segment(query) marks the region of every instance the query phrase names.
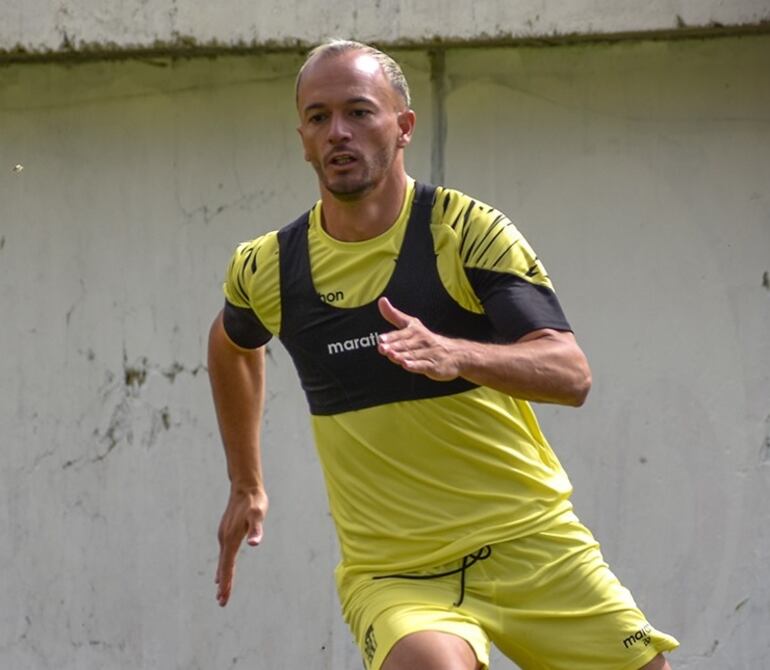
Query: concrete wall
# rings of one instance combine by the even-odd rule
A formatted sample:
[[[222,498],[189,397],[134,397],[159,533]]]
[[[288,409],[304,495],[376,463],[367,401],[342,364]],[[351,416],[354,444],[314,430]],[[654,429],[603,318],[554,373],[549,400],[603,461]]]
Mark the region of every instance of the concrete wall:
[[[478,0],[474,2],[451,2],[447,0],[380,0],[373,2],[312,3],[281,0],[233,0],[226,3],[129,0],[96,4],[90,0],[19,0],[0,4],[0,55],[19,57],[25,53],[115,52],[124,49],[175,50],[206,45],[217,48],[254,47],[290,48],[318,41],[319,36],[351,36],[384,44],[422,44],[427,40],[466,41],[470,40],[553,39],[579,35],[609,35],[650,32],[678,33],[707,30],[720,31],[770,23],[770,2],[766,0],[648,0],[642,4],[634,0]]]
[[[242,554],[236,594],[225,611],[214,604],[215,529],[228,493],[205,369],[206,328],[222,300],[219,286],[230,251],[237,242],[287,221],[315,198],[314,176],[301,159],[292,106],[294,55],[181,60],[157,59],[66,65],[16,65],[0,68],[0,393],[0,667],[27,670],[271,668],[358,669],[361,663],[338,613],[331,575],[337,551],[296,378],[280,345],[271,346],[264,452],[272,506],[263,547]],[[545,430],[574,480],[577,509],[602,542],[608,559],[656,624],[682,640],[675,667],[710,670],[759,668],[769,656],[770,455],[770,38],[484,50],[452,50],[433,60],[418,49],[401,54],[412,83],[419,124],[408,167],[421,180],[444,174],[445,180],[509,211],[544,259],[594,370],[594,391],[584,409],[539,408]]]

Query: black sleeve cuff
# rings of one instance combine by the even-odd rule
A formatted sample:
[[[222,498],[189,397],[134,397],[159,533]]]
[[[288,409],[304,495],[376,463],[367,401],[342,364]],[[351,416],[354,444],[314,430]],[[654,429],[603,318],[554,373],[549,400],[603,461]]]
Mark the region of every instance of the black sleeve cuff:
[[[261,347],[271,339],[272,335],[250,308],[240,308],[226,301],[223,313],[223,322],[225,331],[230,340],[238,346],[247,349],[255,349]]]
[[[473,288],[482,303],[485,312],[500,337],[507,341],[515,341],[532,331],[547,328],[562,331],[572,331],[555,293],[550,287],[532,283],[515,275],[474,268],[466,268],[466,273]]]

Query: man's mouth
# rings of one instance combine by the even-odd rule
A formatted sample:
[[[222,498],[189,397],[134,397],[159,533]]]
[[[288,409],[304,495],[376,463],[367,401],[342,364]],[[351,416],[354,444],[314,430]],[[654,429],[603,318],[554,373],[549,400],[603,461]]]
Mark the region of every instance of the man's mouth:
[[[356,158],[351,154],[339,154],[330,158],[328,162],[332,165],[337,166],[346,166],[355,162]]]

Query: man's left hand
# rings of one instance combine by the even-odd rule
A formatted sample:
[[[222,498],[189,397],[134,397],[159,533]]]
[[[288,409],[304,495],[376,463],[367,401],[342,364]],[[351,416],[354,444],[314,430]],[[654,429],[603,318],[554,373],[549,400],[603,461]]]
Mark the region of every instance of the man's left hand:
[[[379,336],[378,351],[395,364],[412,373],[421,374],[438,381],[449,381],[458,377],[460,372],[459,362],[461,358],[461,341],[439,335],[429,330],[418,318],[402,312],[393,306],[386,297],[381,297],[378,301],[378,307],[382,316],[397,329]]]

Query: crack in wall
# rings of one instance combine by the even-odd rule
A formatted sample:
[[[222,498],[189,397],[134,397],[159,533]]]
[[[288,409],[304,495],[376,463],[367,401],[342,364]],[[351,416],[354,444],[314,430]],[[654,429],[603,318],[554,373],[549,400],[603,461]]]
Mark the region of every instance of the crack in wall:
[[[215,206],[210,206],[206,204],[197,207],[193,209],[187,209],[182,203],[177,189],[177,203],[183,215],[186,224],[194,224],[199,215],[205,225],[209,224],[222,214],[235,207],[245,210],[249,210],[254,203],[264,204],[266,200],[275,195],[271,192],[257,191],[246,193],[235,199]],[[239,177],[236,169],[235,176],[239,191],[242,191]]]
[[[151,364],[145,355],[130,364],[124,348],[122,376],[108,370],[105,383],[100,390],[102,407],[113,405],[105,428],[95,427],[90,434],[96,445],[96,453],[69,459],[61,465],[63,470],[86,465],[94,465],[105,462],[121,445],[132,446],[137,444],[149,450],[157,444],[162,434],[172,430],[175,424],[168,404],[158,407],[142,399],[142,391],[152,379],[162,378],[172,385],[181,373],[195,377],[208,369],[202,364],[190,368],[176,361],[167,366]],[[50,450],[36,459],[34,466],[54,454],[56,450]]]
[[[67,311],[65,315],[65,323],[67,327],[69,327],[72,315],[78,306],[84,302],[86,295],[85,283],[82,277],[79,281],[80,291],[78,296]]]
[[[760,465],[770,465],[770,416],[769,414],[765,421],[765,437],[761,447],[760,448]]]
[[[156,364],[150,364],[147,357],[142,356],[135,364],[129,364],[127,360],[127,355],[124,348],[123,359],[123,378],[125,387],[131,391],[136,392],[147,382],[149,377],[153,375],[159,375],[167,379],[169,382],[174,383],[177,377],[181,374],[185,373],[189,374],[193,377],[197,377],[198,373],[207,371],[207,367],[201,363],[193,368],[188,368],[177,361],[166,367],[162,367]]]

